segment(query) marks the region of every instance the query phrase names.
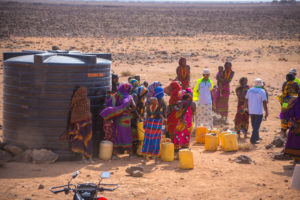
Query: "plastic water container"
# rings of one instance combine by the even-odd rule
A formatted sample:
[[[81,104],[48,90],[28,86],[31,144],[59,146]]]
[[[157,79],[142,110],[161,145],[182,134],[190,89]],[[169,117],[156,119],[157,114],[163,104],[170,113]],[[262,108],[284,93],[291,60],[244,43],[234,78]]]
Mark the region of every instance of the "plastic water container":
[[[165,143],[172,143],[171,139],[169,138],[165,138],[164,134],[163,136],[162,134],[160,145],[160,151],[158,156],[161,157],[162,148],[162,144]]]
[[[144,132],[145,134],[144,126],[144,122],[141,122],[137,123],[137,128],[139,141],[143,141],[144,139]]]
[[[205,139],[205,150],[208,151],[216,151],[218,149],[218,145],[219,141],[218,136],[214,133],[210,134],[206,134]]]
[[[102,160],[110,160],[112,156],[113,150],[113,143],[110,141],[102,141],[101,143],[100,141],[99,154],[99,158]]]
[[[205,142],[205,136],[207,132],[207,128],[202,126],[198,127],[196,129],[196,143],[199,143],[204,144]]]
[[[161,153],[161,160],[164,161],[168,162],[173,161],[174,161],[174,144],[172,143],[164,143],[162,144]]]
[[[231,134],[224,134],[223,137],[223,145],[222,147],[224,151],[237,151],[238,149],[238,144],[237,135],[233,133],[229,133]]]
[[[181,149],[180,151],[179,149],[179,154],[180,168],[183,169],[193,169],[194,167],[193,152],[191,150],[187,149]]]
[[[300,191],[300,165],[298,164],[296,165],[295,165],[293,174],[292,179],[291,187],[295,189]]]
[[[210,130],[209,129],[208,133],[213,133],[217,135],[218,139],[218,146],[220,143],[220,130],[216,128],[214,128]]]
[[[225,134],[229,134],[232,132],[228,131],[223,131],[225,132],[221,132],[219,136],[219,142],[222,148],[223,148],[224,144],[223,137]]]

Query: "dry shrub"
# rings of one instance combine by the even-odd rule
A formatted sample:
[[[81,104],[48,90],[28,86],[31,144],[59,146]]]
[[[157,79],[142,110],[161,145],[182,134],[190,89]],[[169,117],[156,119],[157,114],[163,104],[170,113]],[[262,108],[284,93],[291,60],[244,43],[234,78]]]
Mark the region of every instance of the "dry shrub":
[[[283,57],[282,57],[277,60],[287,62],[289,60]]]
[[[128,70],[126,71],[121,72],[121,76],[123,77],[130,76],[134,75],[129,71]]]
[[[238,146],[239,150],[242,150],[247,151],[252,150],[252,145],[249,143],[239,143]]]

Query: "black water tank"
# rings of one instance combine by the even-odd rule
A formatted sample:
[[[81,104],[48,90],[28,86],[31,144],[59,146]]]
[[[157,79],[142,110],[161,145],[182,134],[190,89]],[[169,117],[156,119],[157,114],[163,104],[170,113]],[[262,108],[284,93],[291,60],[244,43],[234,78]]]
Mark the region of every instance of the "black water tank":
[[[4,89],[3,96],[4,100],[3,111],[3,130],[5,142],[20,145],[29,148],[46,148],[52,150],[60,155],[60,160],[67,160],[71,159],[75,156],[71,151],[67,141],[62,141],[58,138],[67,128],[68,117],[71,99],[74,92],[79,86],[84,86],[88,88],[88,95],[91,101],[91,110],[93,117],[93,129],[94,155],[97,155],[98,143],[103,138],[102,122],[98,114],[104,106],[107,91],[111,90],[111,54],[83,54],[79,52],[49,51],[24,51],[19,53],[13,52],[3,54],[4,60]]]

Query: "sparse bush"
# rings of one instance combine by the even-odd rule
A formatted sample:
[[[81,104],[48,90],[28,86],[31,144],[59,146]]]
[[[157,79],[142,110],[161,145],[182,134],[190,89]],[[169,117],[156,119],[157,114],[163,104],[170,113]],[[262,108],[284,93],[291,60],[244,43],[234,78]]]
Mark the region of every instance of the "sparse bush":
[[[121,76],[124,77],[134,75],[129,71],[128,70],[126,71],[121,72]]]

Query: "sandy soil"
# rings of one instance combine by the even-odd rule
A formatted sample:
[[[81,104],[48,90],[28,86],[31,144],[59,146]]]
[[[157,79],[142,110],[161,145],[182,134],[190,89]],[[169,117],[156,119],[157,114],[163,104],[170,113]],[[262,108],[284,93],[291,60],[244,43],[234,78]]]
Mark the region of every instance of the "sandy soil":
[[[187,7],[174,6],[175,8],[148,6],[124,6],[125,10],[119,7],[98,5],[98,7],[90,6],[74,6],[67,4],[59,7],[55,4],[48,5],[38,4],[1,3],[0,16],[10,17],[1,22],[0,54],[6,51],[19,51],[27,49],[50,49],[54,45],[64,49],[79,50],[85,52],[111,52],[113,56],[113,70],[119,74],[125,71],[141,75],[142,80],[152,81],[159,80],[166,86],[174,76],[179,56],[186,56],[192,72],[192,85],[196,84],[196,79],[200,77],[204,67],[209,67],[214,78],[218,67],[226,60],[231,60],[236,74],[231,84],[232,90],[236,88],[240,77],[246,76],[252,85],[254,78],[259,77],[265,80],[270,97],[269,107],[270,111],[270,118],[262,123],[262,128],[266,131],[261,133],[264,140],[251,151],[225,152],[221,150],[214,152],[205,152],[203,145],[196,145],[193,137],[192,148],[196,167],[192,170],[180,170],[178,161],[168,163],[162,162],[156,166],[152,161],[145,166],[146,172],[144,178],[134,178],[126,175],[125,170],[128,166],[141,165],[141,158],[125,159],[104,162],[96,159],[96,164],[87,165],[74,162],[61,162],[49,165],[39,165],[10,162],[4,168],[0,168],[0,199],[71,199],[61,194],[55,195],[48,192],[49,187],[64,184],[74,171],[80,170],[81,174],[74,182],[97,182],[100,173],[107,170],[113,172],[111,179],[104,181],[108,183],[118,183],[122,186],[114,193],[104,192],[105,196],[111,199],[264,199],[284,199],[293,200],[300,199],[300,192],[289,188],[294,164],[290,161],[273,161],[272,156],[283,149],[278,148],[266,150],[264,146],[270,143],[280,128],[280,121],[278,117],[280,109],[276,96],[280,94],[280,89],[286,74],[291,66],[300,70],[300,42],[297,34],[300,28],[299,15],[300,7],[277,7],[264,5],[264,10],[256,5],[240,6],[235,5],[233,10],[226,6],[200,6],[191,8],[191,12],[187,12]],[[95,10],[106,18],[102,21],[109,21],[118,16],[118,20],[103,28],[90,25],[86,20],[94,21]],[[237,99],[233,91],[230,99],[229,128],[233,128],[233,119],[236,111]],[[250,156],[257,164],[243,165],[230,161],[241,154]],[[57,30],[58,19],[66,20],[77,26],[61,30]],[[210,22],[217,13],[221,13],[214,24],[215,31],[198,31],[210,26]],[[141,23],[133,23],[131,19],[141,15],[147,9],[151,10],[137,20],[146,21],[143,27]],[[111,13],[107,16],[101,12],[104,8],[115,12],[124,10],[118,15]],[[83,26],[91,26],[91,35],[80,29]],[[77,8],[81,12],[73,19],[72,14]],[[224,31],[220,24],[233,25]],[[229,10],[239,14],[232,18],[229,14]],[[264,20],[258,18],[256,12],[266,16]],[[208,15],[204,21],[199,19],[199,15]],[[79,34],[68,38],[68,32]],[[53,19],[49,23],[38,19]],[[7,27],[8,32],[4,33],[2,27]],[[45,185],[44,189],[38,189],[40,184]],[[195,21],[194,25],[188,26],[191,21]],[[185,28],[188,34],[182,34]],[[222,15],[229,17],[222,20]],[[128,77],[121,77],[124,82]],[[284,13],[279,15],[278,9]],[[122,25],[126,28],[118,30]],[[153,34],[145,34],[154,30]],[[1,57],[1,73],[3,57]],[[287,23],[283,22],[282,19],[287,19]],[[169,15],[168,21],[164,15]],[[146,14],[153,15],[152,19]],[[71,13],[64,13],[67,9]],[[183,15],[187,19],[180,19]],[[249,142],[247,139],[240,142]]]

